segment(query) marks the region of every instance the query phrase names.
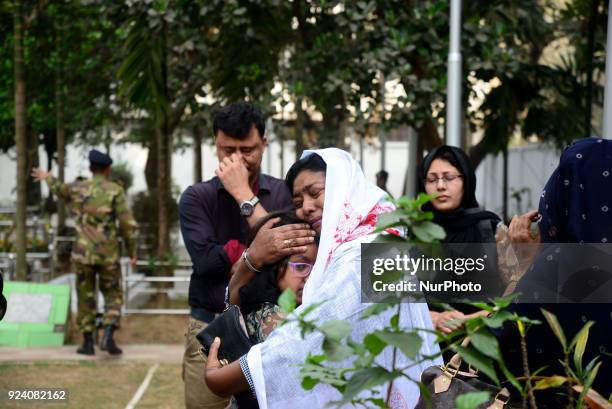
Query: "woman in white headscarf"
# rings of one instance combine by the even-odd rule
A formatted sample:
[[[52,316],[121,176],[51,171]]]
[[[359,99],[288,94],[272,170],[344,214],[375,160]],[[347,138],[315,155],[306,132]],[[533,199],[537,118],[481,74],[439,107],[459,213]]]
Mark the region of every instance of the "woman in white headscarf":
[[[386,326],[394,312],[390,310],[364,320],[359,319],[369,304],[361,302],[360,274],[361,244],[370,242],[375,238],[374,232],[378,215],[393,210],[393,206],[386,201],[386,193],[366,180],[360,167],[347,152],[334,148],[304,152],[301,159],[288,171],[287,182],[292,194],[298,217],[308,221],[320,236],[317,260],[303,291],[302,304],[295,312],[315,303],[325,302],[307,317],[320,324],[333,319],[349,322],[352,327],[352,339],[359,341],[368,333]],[[307,355],[320,353],[324,335],[317,332],[311,333],[302,338],[297,324],[292,322],[274,330],[265,342],[256,345],[240,361],[242,379],[237,383],[245,386],[245,379],[255,391],[260,408],[279,408],[306,409],[321,408],[341,398],[341,394],[329,385],[320,384],[306,392],[301,386],[299,364],[304,363]],[[405,378],[399,378],[394,381],[389,400],[390,408],[413,408],[418,402],[419,392],[417,385]],[[400,325],[402,329],[432,328],[427,304],[401,304]],[[415,365],[406,371],[410,378],[418,381],[422,372],[427,366],[442,363],[439,359]],[[420,350],[421,355],[432,355],[440,351],[435,341],[430,335],[423,335],[425,339]],[[393,350],[388,346],[378,357],[376,363],[390,370],[393,366]],[[207,382],[215,392],[215,369],[208,365],[206,376]],[[406,367],[411,363],[407,357],[397,353],[394,367]],[[211,349],[210,363],[217,361],[211,358],[219,343]],[[385,397],[388,384],[380,388]],[[348,361],[340,364],[351,365]]]

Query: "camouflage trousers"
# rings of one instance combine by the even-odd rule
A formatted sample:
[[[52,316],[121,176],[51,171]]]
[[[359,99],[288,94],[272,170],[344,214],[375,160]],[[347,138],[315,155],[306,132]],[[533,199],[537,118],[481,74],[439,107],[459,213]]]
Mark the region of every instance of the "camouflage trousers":
[[[78,306],[77,323],[81,332],[92,332],[95,330],[96,308],[95,288],[96,276],[98,276],[98,281],[99,289],[104,298],[105,309],[103,325],[112,325],[119,326],[123,297],[121,284],[121,272],[118,264],[108,265],[88,265],[75,263],[77,296],[78,300]]]

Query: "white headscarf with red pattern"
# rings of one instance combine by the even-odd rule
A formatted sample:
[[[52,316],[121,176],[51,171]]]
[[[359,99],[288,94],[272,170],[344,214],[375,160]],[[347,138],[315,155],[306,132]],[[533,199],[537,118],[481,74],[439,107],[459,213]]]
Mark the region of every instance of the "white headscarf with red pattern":
[[[317,261],[306,283],[303,294],[303,302],[307,303],[313,296],[313,291],[319,289],[325,279],[325,270],[332,258],[336,249],[343,244],[371,234],[376,227],[378,214],[394,210],[394,205],[387,201],[387,193],[366,179],[360,166],[347,152],[337,148],[328,148],[317,150],[308,150],[303,153],[302,159],[314,153],[322,157],[327,166],[325,185],[325,198],[318,254]]]
[[[296,310],[296,314],[310,305],[322,302],[308,317],[320,325],[329,320],[343,320],[352,326],[351,337],[358,342],[367,334],[388,324],[394,311],[390,310],[366,319],[361,319],[362,313],[371,304],[361,303],[361,244],[372,241],[378,215],[394,209],[393,205],[385,201],[386,193],[366,180],[361,169],[348,153],[339,149],[331,148],[304,152],[303,157],[317,152],[326,163],[325,197],[320,241],[317,260],[304,289],[302,305]],[[309,409],[326,407],[329,403],[340,399],[341,395],[331,386],[320,384],[308,392],[301,387],[299,368],[309,353],[320,354],[323,337],[319,332],[310,333],[303,338],[297,325],[292,322],[275,329],[265,341],[252,347],[247,357],[249,371],[261,409]],[[389,402],[391,409],[409,409],[416,405],[419,395],[418,386],[404,378],[398,378],[394,382]],[[422,328],[432,329],[427,304],[401,304],[400,325],[403,329]],[[394,356],[391,348],[386,348],[377,358],[376,363],[384,368],[407,367],[413,363],[401,354]],[[412,366],[404,372],[415,380],[419,379],[422,372],[427,366],[443,364],[439,359]],[[435,338],[426,334],[420,354],[431,355],[439,351]],[[382,396],[386,395],[388,385],[381,385],[380,392]],[[349,361],[338,363],[343,366],[351,366]]]

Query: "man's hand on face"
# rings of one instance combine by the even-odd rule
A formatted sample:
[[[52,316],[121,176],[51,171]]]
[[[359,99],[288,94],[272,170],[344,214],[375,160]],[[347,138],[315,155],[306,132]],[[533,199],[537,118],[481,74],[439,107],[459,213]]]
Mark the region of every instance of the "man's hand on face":
[[[265,265],[272,264],[285,257],[294,254],[304,253],[307,249],[306,245],[314,243],[316,232],[307,224],[291,224],[278,227],[271,227],[281,219],[273,218],[264,224],[259,230],[249,248],[249,257],[256,268],[260,268]]]
[[[224,187],[238,203],[251,199],[254,195],[249,183],[249,173],[247,168],[238,154],[235,153],[230,156],[223,159],[219,164],[219,166],[215,173],[221,181]]]

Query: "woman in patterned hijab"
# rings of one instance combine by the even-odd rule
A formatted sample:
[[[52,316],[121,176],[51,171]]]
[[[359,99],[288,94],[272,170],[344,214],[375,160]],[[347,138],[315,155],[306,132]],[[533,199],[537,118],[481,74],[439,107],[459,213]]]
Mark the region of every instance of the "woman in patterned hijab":
[[[602,363],[593,388],[607,398],[612,392],[612,339],[609,334],[612,324],[612,264],[612,251],[606,243],[612,242],[612,141],[595,138],[588,138],[577,141],[563,152],[559,165],[551,176],[542,193],[539,207],[541,240],[545,245],[544,249],[517,285],[516,291],[521,294],[513,308],[518,314],[545,321],[539,309],[543,308],[556,315],[568,339],[572,339],[589,320],[595,322],[591,328],[583,360],[583,367],[595,357]],[[563,368],[557,363],[563,356],[560,344],[546,323],[531,328],[527,334],[528,355],[531,372],[547,365],[549,373],[563,374]],[[502,337],[502,350],[507,352],[505,359],[509,364],[516,363],[513,373],[522,373],[519,341],[507,330]],[[543,405],[550,407],[561,407],[557,396],[550,395],[542,397]],[[581,246],[557,243],[581,243]]]

